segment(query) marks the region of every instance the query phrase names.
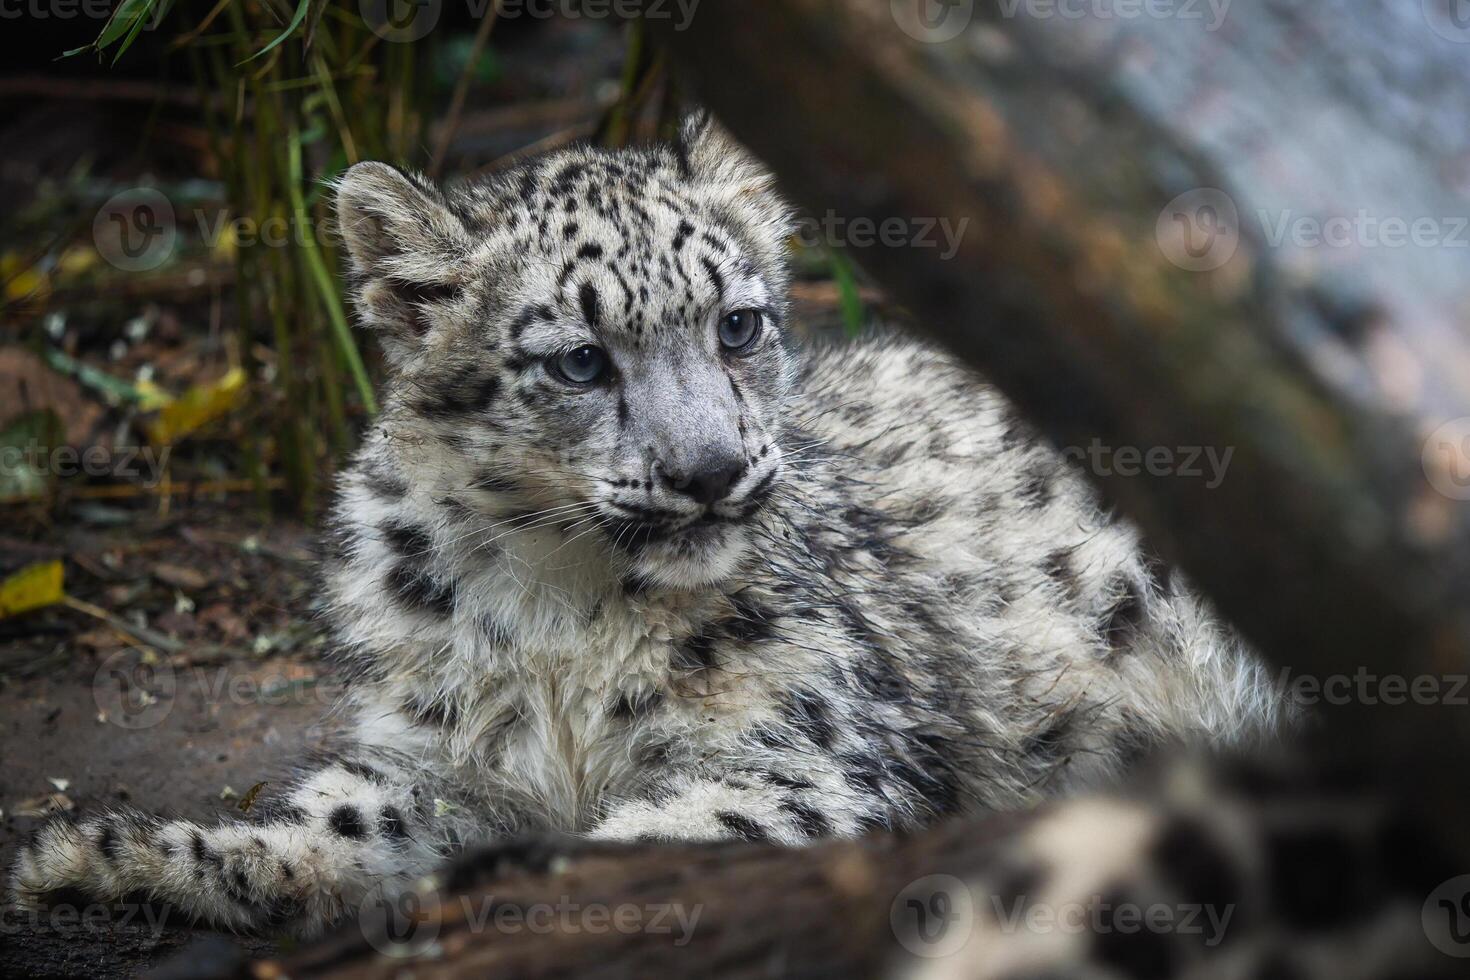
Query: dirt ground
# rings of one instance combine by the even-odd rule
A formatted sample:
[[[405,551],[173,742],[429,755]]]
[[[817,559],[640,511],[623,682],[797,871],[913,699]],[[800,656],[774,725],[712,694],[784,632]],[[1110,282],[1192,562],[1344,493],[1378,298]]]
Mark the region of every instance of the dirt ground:
[[[119,803],[203,820],[239,813],[254,786],[277,777],[330,730],[337,690],[323,674],[320,639],[311,611],[312,536],[297,524],[241,519],[228,501],[174,508],[171,517],[120,509],[103,528],[84,520],[55,525],[11,514],[0,534],[0,574],[37,561],[60,559],[65,565],[67,593],[95,611],[62,605],[0,620],[0,757],[0,863],[8,868],[15,843],[51,812],[85,812]],[[192,972],[235,955],[264,954],[271,946],[257,941],[228,941],[146,916],[147,910],[83,906],[22,920],[9,911],[0,927],[0,977],[131,976],[165,961],[187,943],[206,944],[184,955]]]

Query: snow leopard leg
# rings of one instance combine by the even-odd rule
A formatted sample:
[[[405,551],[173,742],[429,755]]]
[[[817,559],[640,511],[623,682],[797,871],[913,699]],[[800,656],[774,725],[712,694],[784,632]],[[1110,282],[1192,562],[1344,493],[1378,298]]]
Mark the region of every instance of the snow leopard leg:
[[[442,863],[460,831],[436,815],[435,794],[420,772],[375,754],[369,762],[361,757],[336,759],[301,780],[285,795],[260,806],[260,819],[208,826],[184,820],[169,820],[128,809],[47,822],[20,848],[10,876],[11,899],[21,908],[38,908],[78,894],[91,901],[147,901],[172,906],[193,920],[230,930],[312,936],[373,897],[393,893]]]
[[[718,774],[676,774],[643,795],[615,802],[590,834],[593,839],[624,841],[705,841],[728,840],[767,841],[789,845],[800,845],[824,838],[856,836],[871,829],[889,826],[891,821],[879,797],[852,791],[839,774],[805,770],[798,775],[764,769],[740,769]]]

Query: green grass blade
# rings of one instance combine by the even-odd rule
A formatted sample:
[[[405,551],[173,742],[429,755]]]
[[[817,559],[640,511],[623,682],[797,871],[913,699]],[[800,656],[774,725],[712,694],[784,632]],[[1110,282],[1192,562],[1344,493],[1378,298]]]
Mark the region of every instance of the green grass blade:
[[[866,316],[852,265],[844,255],[834,249],[829,249],[831,260],[832,275],[838,291],[839,305],[843,320],[845,331],[849,337],[858,337],[865,326]]]
[[[366,411],[374,416],[378,411],[371,381],[353,337],[341,302],[314,235],[309,232],[314,227],[309,221],[302,191],[301,141],[299,131],[293,126],[290,132],[288,148],[289,164],[288,184],[291,206],[299,228],[308,229],[301,237],[302,249],[312,280],[320,295],[335,337]]]

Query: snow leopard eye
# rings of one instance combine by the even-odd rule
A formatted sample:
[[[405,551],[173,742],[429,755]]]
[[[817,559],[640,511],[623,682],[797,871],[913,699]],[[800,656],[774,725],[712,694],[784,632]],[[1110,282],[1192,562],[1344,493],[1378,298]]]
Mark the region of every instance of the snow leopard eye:
[[[552,364],[553,371],[563,379],[574,384],[583,385],[591,384],[606,373],[608,366],[607,356],[600,348],[589,345],[570,350],[554,360]]]
[[[757,310],[746,309],[730,312],[722,320],[718,330],[720,342],[725,349],[731,352],[742,353],[750,349],[760,334],[763,321],[762,314]]]

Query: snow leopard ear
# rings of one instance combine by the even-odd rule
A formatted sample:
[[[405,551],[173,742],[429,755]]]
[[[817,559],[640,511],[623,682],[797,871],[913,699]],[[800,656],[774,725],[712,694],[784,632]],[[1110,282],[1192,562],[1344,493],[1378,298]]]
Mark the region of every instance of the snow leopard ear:
[[[760,161],[738,142],[704,109],[687,114],[681,123],[675,151],[684,174],[710,197],[724,205],[754,228],[769,236],[772,241],[783,240],[790,232],[791,210],[776,190],[775,176]]]
[[[449,207],[442,193],[426,179],[374,161],[353,165],[339,181],[336,190],[337,220],[354,279],[353,297],[364,324],[383,331],[384,347],[391,361],[401,360],[433,326],[437,316],[459,294],[461,270],[471,242],[464,225]]]
[[[681,122],[676,148],[681,167],[688,177],[734,196],[756,196],[774,195],[775,177],[767,168],[731,136],[725,128],[705,109],[688,113]]]

